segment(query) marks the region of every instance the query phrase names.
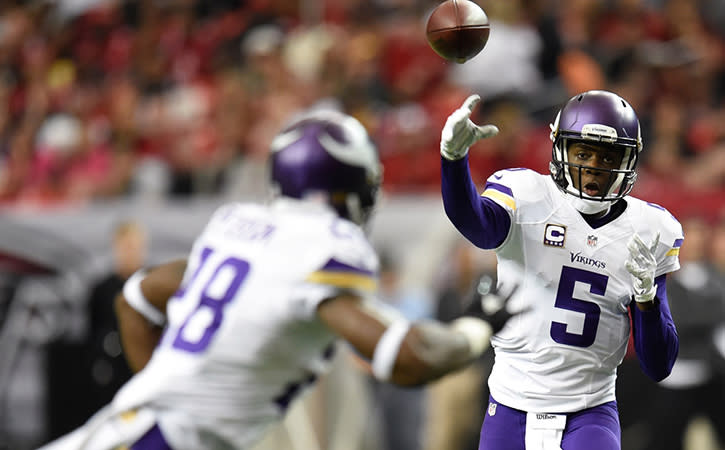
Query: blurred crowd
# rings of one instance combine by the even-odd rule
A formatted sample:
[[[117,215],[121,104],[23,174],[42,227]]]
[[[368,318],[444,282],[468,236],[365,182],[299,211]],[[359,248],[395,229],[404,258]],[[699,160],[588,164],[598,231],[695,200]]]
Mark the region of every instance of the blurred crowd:
[[[479,0],[491,21],[492,33],[484,52],[464,65],[445,62],[428,47],[423,30],[425,20],[437,0],[151,0],[122,1],[6,0],[0,7],[0,203],[31,208],[65,207],[119,196],[138,195],[159,197],[258,192],[264,179],[264,160],[271,137],[292,114],[323,102],[341,108],[362,120],[378,142],[385,166],[385,189],[390,192],[433,193],[439,189],[438,135],[446,118],[472,91],[484,97],[476,120],[498,124],[501,135],[476,146],[472,158],[474,173],[481,181],[499,167],[526,166],[545,172],[550,155],[549,125],[561,104],[573,94],[593,87],[617,91],[635,107],[644,126],[645,153],[635,194],[679,212],[704,209],[717,219],[725,200],[725,3],[715,0]]]
[[[641,373],[626,360],[619,377],[625,449],[670,448],[652,437],[676,443],[693,417],[706,414],[725,443],[725,424],[719,408],[725,395],[725,118],[725,3],[721,0],[477,0],[491,19],[491,36],[483,52],[462,66],[444,61],[429,48],[424,33],[426,18],[438,0],[4,0],[0,3],[0,207],[45,210],[71,208],[126,197],[162,200],[207,195],[234,196],[265,194],[267,149],[273,135],[292,115],[310,107],[325,105],[342,109],[363,121],[378,144],[384,166],[384,190],[391,195],[440,195],[439,136],[446,118],[472,92],[483,98],[473,120],[498,125],[500,134],[475,145],[470,158],[473,178],[481,184],[495,169],[524,166],[546,173],[551,154],[549,127],[559,107],[576,92],[599,88],[613,90],[631,102],[641,119],[645,144],[634,195],[666,207],[682,221],[687,236],[681,254],[683,269],[676,276],[670,304],[681,336],[681,356],[675,379],[657,386],[640,378]],[[434,401],[433,418],[415,416],[415,427],[426,427],[426,420],[444,423],[428,441],[475,445],[486,388],[481,384],[477,393],[463,388],[484,380],[491,361],[483,361],[465,381],[432,391],[431,401],[374,387],[380,399],[391,397],[411,405]],[[486,261],[476,266],[469,247],[451,248],[449,270],[423,301],[419,292],[388,292],[408,314],[448,320],[460,312],[450,298],[461,298],[479,272],[493,270],[485,253],[473,250]],[[52,402],[54,394],[71,393],[66,384],[48,388],[52,404],[68,406],[65,397]],[[395,402],[379,401],[378,409],[395,418]],[[67,431],[68,423],[48,423],[46,434]],[[57,367],[66,368],[69,361],[55,349]],[[123,270],[103,281],[125,278]],[[92,373],[103,379],[106,373],[100,368]],[[653,398],[642,395],[651,387]]]

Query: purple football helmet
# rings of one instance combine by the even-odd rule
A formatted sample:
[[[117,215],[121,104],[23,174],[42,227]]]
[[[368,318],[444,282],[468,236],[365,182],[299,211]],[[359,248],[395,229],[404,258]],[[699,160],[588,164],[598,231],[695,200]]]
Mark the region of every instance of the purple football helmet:
[[[382,168],[376,148],[362,124],[351,116],[332,110],[319,110],[304,114],[294,120],[275,137],[271,145],[271,180],[278,194],[298,199],[314,196],[322,196],[341,216],[358,224],[365,224],[375,204],[382,177]]]
[[[639,121],[633,108],[621,97],[611,92],[600,90],[592,90],[580,94],[570,99],[559,112],[554,123],[550,125],[553,144],[552,159],[549,166],[552,177],[561,190],[586,201],[612,202],[626,196],[631,190],[637,177],[635,170],[642,147],[642,141]],[[595,197],[589,196],[575,187],[572,181],[570,168],[579,168],[584,167],[569,162],[567,149],[571,142],[585,142],[611,146],[620,149],[624,153],[620,169],[597,169],[609,173],[609,186]]]

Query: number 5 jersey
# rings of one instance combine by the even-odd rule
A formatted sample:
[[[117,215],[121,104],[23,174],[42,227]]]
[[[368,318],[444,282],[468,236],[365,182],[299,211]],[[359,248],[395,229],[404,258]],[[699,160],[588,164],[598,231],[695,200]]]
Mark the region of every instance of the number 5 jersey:
[[[615,400],[616,369],[625,355],[630,334],[630,320],[628,312],[633,293],[633,281],[624,264],[628,256],[627,241],[636,232],[646,242],[651,242],[659,231],[661,238],[656,252],[657,264],[656,276],[664,290],[664,275],[679,268],[678,255],[683,236],[680,224],[664,209],[632,197],[625,197],[626,209],[613,219],[591,224],[569,203],[550,177],[527,169],[510,169],[497,172],[489,178],[480,197],[476,193],[464,160],[444,164],[443,195],[449,217],[464,235],[498,234],[498,238],[487,237],[481,246],[495,249],[498,261],[497,274],[501,287],[520,285],[512,301],[512,308],[530,308],[511,320],[502,331],[491,339],[497,357],[489,381],[491,395],[498,402],[523,411],[561,413],[577,411]],[[656,336],[647,336],[648,330],[639,330],[642,347],[660,346],[660,330],[669,337],[669,344],[678,345],[669,309],[664,298],[655,312],[645,317],[640,311],[632,311],[641,320],[655,322]],[[489,214],[460,212],[477,202],[487,203]],[[501,229],[506,217],[510,220],[510,227]]]

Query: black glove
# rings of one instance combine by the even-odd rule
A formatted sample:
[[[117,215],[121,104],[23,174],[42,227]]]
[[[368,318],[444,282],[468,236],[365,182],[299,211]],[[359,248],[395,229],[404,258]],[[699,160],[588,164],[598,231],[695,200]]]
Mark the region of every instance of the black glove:
[[[518,289],[518,285],[513,288],[505,297],[502,293],[498,292],[496,284],[492,277],[488,275],[482,275],[474,284],[469,294],[466,302],[467,306],[464,311],[464,315],[477,317],[489,323],[493,330],[494,334],[499,332],[505,325],[510,318],[520,312],[510,313],[507,307],[508,303]]]

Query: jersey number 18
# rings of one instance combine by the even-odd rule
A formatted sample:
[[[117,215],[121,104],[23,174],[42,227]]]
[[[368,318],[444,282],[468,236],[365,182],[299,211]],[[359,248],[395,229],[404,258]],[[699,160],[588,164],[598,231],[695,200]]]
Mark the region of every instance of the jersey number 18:
[[[228,257],[217,264],[209,278],[205,280],[198,277],[213,250],[209,248],[204,248],[201,253],[201,260],[188,282],[178,290],[174,297],[180,298],[184,296],[190,287],[196,284],[204,283],[199,292],[197,305],[180,326],[172,343],[172,347],[194,353],[200,352],[207,348],[213,336],[221,324],[225,306],[233,299],[249,272],[250,266],[248,262],[234,257]]]

